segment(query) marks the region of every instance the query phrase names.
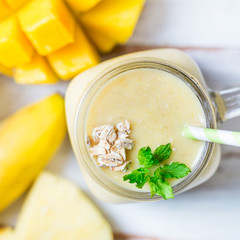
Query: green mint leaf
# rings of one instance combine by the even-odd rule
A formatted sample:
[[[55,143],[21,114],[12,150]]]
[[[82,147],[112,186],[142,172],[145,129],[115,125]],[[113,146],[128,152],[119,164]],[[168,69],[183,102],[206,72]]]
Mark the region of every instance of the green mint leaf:
[[[176,162],[174,162],[170,164],[171,165],[166,164],[162,167],[159,167],[159,168],[155,170],[154,175],[160,177],[160,176],[166,178],[164,179],[174,178],[179,179],[184,177],[188,175],[191,171],[185,164]]]
[[[147,168],[151,167],[151,166],[156,164],[156,162],[154,158],[153,159],[153,155],[150,147],[143,147],[138,151],[138,155],[137,158],[140,164]]]
[[[140,190],[149,179],[149,175],[145,175],[148,173],[149,173],[149,169],[145,168],[139,168],[134,170],[129,174],[125,175],[124,174],[123,179],[124,181],[128,181],[129,179],[129,183],[136,183],[136,187],[140,188]]]
[[[150,177],[149,183],[151,192],[151,196],[152,198],[155,194],[157,195],[161,195],[165,200],[168,199],[174,198],[173,191],[171,186],[168,182],[168,181],[161,177],[161,178],[154,176],[155,177]]]
[[[169,143],[165,145],[161,145],[157,148],[155,150],[153,155],[154,159],[158,161],[158,163],[160,163],[165,160],[169,159],[172,152],[171,145],[170,143]]]

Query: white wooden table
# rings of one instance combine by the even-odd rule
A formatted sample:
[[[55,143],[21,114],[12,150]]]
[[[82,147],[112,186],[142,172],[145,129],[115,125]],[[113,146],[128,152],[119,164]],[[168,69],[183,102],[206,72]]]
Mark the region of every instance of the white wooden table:
[[[126,239],[130,240],[141,239],[207,240],[214,240],[239,239],[240,197],[240,149],[227,146],[223,146],[223,153],[220,167],[215,175],[207,182],[202,185],[171,200],[151,203],[116,205],[100,202],[89,191],[78,167],[68,139],[67,139],[63,147],[46,169],[71,179],[85,191],[102,210],[111,223],[115,233],[124,233],[115,239]],[[209,86],[215,89],[222,89],[236,86],[240,86],[240,0],[148,0],[134,35],[127,46],[118,48],[112,53],[103,58],[107,58],[136,50],[167,46],[177,47],[186,51],[198,62]],[[52,86],[20,86],[13,83],[12,79],[0,77],[0,120],[26,104],[32,102],[57,91],[64,93],[68,83],[62,83]],[[14,224],[24,197],[23,197],[0,215],[0,223]],[[240,130],[240,117],[221,125],[225,129]]]

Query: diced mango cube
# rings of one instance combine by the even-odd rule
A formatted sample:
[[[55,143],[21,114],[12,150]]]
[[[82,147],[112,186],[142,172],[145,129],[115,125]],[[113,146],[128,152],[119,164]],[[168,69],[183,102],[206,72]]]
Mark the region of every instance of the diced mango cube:
[[[79,12],[83,12],[88,10],[92,8],[99,2],[101,1],[99,0],[66,0],[67,2],[74,11]]]
[[[22,84],[37,84],[54,83],[58,81],[57,77],[49,65],[46,59],[36,53],[34,53],[34,55],[31,61],[31,62],[22,65],[14,69],[14,79],[17,83]]]
[[[47,57],[50,64],[55,71],[61,79],[66,80],[71,78],[75,76],[86,69],[91,67],[95,65],[99,62],[99,58],[95,50],[88,40],[80,27],[81,26],[77,26],[75,35],[75,39],[74,43],[72,43],[61,49],[51,54]]]
[[[10,7],[6,4],[7,3],[3,1],[5,0],[0,0],[0,21],[2,20],[11,14],[11,10]]]
[[[103,35],[103,34],[96,31],[88,28],[86,31],[89,37],[98,49],[100,52],[105,53],[110,52],[115,46],[117,44],[116,41],[115,41],[108,37]]]
[[[123,0],[119,1],[107,0],[103,0],[93,8],[87,12],[81,14],[79,17],[85,27],[88,28],[93,29],[114,40],[119,43],[125,43],[132,34],[144,4],[145,0]]]
[[[8,76],[12,76],[13,75],[12,70],[12,68],[8,68],[1,64],[0,65],[0,73]]]
[[[16,16],[11,16],[0,23],[0,61],[4,66],[9,67],[14,67],[20,64],[22,64],[30,61],[32,54],[33,48],[24,34],[21,30],[19,25],[15,17]]]
[[[12,10],[15,10],[22,6],[22,5],[28,1],[30,0],[4,0],[7,4]]]
[[[21,26],[23,30],[34,46],[40,55],[46,55],[61,48],[66,45],[74,41],[74,37],[75,21],[73,17],[68,9],[62,0],[32,0],[21,9],[18,14]]]

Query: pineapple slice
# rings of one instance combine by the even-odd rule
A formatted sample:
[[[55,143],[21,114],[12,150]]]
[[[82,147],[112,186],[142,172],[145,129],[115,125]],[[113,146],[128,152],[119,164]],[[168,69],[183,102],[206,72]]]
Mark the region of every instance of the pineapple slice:
[[[67,2],[74,11],[78,12],[82,12],[87,11],[92,8],[99,2],[102,0],[66,0]]]
[[[0,73],[8,76],[13,76],[13,73],[11,68],[8,68],[1,64],[0,65]]]
[[[52,52],[57,50],[74,41],[74,37],[75,21],[73,17],[68,9],[62,0],[33,0],[28,3],[19,11],[18,15],[20,22],[21,27],[39,54],[44,56],[49,54]]]
[[[13,240],[13,233],[14,233],[12,228],[10,227],[0,227],[0,240]]]
[[[22,84],[40,84],[51,83],[55,83],[59,80],[58,79],[56,75],[51,68],[45,58],[41,56],[36,53],[34,53],[32,60],[28,63],[21,65],[14,69],[14,79],[17,83]]]
[[[99,32],[108,37],[112,39],[118,43],[125,43],[133,33],[136,24],[144,4],[144,0],[123,0],[119,1],[107,0],[103,0],[93,8],[87,12],[80,14],[79,17],[85,28],[89,28]]]
[[[16,228],[16,232],[17,240],[97,240],[114,240],[110,226],[99,211],[93,204],[74,184],[69,181],[46,172],[44,172],[39,177],[32,188],[20,214]]]
[[[30,61],[32,55],[33,49],[31,45],[21,30],[15,16],[11,16],[0,23],[0,62],[5,66],[10,68]]]
[[[23,192],[27,190],[30,185],[36,177],[46,165],[57,150],[65,137],[66,133],[66,126],[64,106],[64,100],[60,95],[56,94],[30,106],[25,107],[2,122],[0,126],[0,198],[0,212],[8,206],[20,196]]]
[[[97,53],[93,47],[89,42],[79,25],[78,27],[77,25],[75,35],[75,41],[63,48],[51,54],[47,57],[50,64],[55,71],[61,79],[66,80],[72,78],[81,72],[99,63],[99,57]]]
[[[106,53],[111,51],[116,45],[117,44],[116,41],[115,41],[108,37],[94,30],[88,28],[86,31],[89,37],[101,53]]]
[[[2,20],[11,14],[11,9],[6,3],[4,0],[0,0],[0,21]]]

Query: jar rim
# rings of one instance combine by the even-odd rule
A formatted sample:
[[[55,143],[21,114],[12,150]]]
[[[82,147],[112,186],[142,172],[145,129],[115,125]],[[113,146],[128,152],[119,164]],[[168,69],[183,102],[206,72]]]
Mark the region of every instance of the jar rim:
[[[188,85],[197,97],[203,109],[206,120],[206,127],[211,128],[216,128],[216,118],[214,109],[212,102],[202,86],[198,82],[195,77],[191,75],[187,72],[180,68],[175,66],[167,61],[158,58],[150,57],[136,57],[126,60],[120,61],[109,66],[91,81],[84,94],[79,101],[74,122],[74,137],[77,144],[76,154],[78,154],[78,158],[85,169],[86,173],[95,181],[101,184],[104,189],[122,197],[132,200],[138,200],[146,201],[162,199],[161,195],[152,197],[150,192],[141,192],[127,189],[119,185],[106,176],[93,160],[89,153],[85,140],[86,132],[86,118],[90,104],[94,97],[104,86],[115,77],[122,73],[132,70],[139,69],[154,69],[167,72],[176,76]],[[204,170],[208,164],[216,144],[210,142],[206,142],[201,157],[196,165],[188,175],[173,186],[173,194],[176,195],[186,190],[200,175]]]

